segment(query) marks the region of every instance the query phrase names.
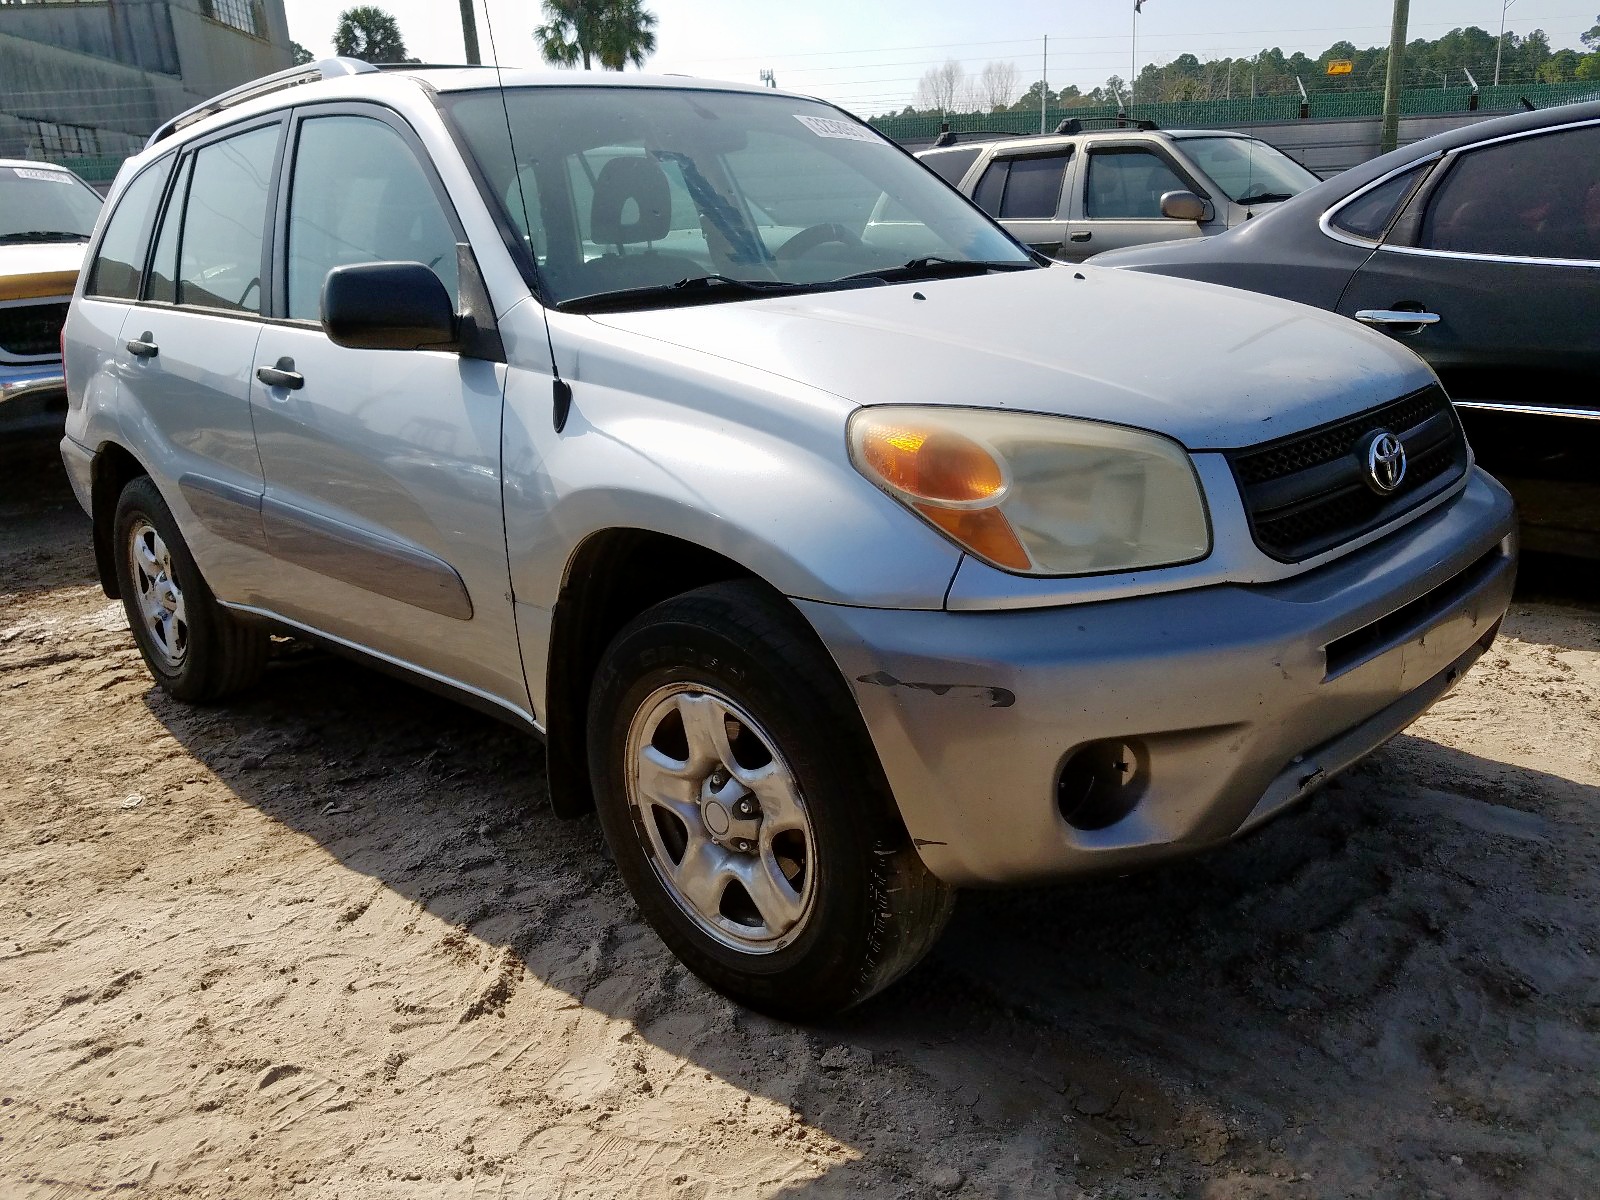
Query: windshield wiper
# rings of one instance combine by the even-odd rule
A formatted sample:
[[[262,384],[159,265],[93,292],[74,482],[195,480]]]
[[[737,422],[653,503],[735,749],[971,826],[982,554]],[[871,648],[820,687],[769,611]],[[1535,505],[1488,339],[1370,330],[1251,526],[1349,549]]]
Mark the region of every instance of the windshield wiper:
[[[686,277],[672,284],[655,285],[604,292],[579,297],[560,303],[557,307],[566,311],[588,312],[615,308],[644,307],[658,303],[693,303],[703,299],[746,297],[814,290],[821,285],[762,280],[749,280],[714,273],[701,276]]]
[[[882,267],[844,276],[832,281],[837,282],[877,278],[889,282],[899,282],[922,278],[935,278],[946,275],[981,274],[1033,268],[1037,265],[1030,260],[1010,261],[989,261],[957,259],[936,255],[918,256],[898,266]]]
[[[1255,204],[1284,201],[1293,198],[1293,194],[1268,192],[1255,194],[1237,199],[1235,203],[1246,206]]]
[[[71,241],[86,242],[89,238],[90,234],[60,230],[32,230],[0,235],[0,243]]]

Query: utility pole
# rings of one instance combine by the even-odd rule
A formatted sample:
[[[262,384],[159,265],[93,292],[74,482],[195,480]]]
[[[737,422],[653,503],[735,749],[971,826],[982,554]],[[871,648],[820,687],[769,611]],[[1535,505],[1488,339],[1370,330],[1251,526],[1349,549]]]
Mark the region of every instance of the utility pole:
[[[1501,59],[1505,33],[1506,15],[1508,9],[1517,0],[1503,0],[1502,11],[1502,20],[1497,45],[1493,85],[1498,87],[1500,83],[1500,75]]]
[[[770,88],[777,88],[775,77],[775,73],[773,69],[761,69],[759,73],[759,78],[764,85]]]
[[[1402,74],[1407,32],[1410,0],[1394,0],[1394,7],[1383,111],[1380,153],[1386,153],[1397,148]]]
[[[481,59],[474,14],[474,0],[459,0],[466,59],[470,65],[481,65]]]
[[[1046,108],[1049,95],[1048,80],[1048,35],[1044,35],[1043,44],[1043,73],[1041,83],[1041,97],[1040,134],[1046,133]]]

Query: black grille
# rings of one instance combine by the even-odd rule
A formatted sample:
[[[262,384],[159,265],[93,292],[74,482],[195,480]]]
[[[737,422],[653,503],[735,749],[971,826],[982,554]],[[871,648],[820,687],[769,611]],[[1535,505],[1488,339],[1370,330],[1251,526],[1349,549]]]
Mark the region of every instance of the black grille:
[[[1256,544],[1279,561],[1300,561],[1387,523],[1451,485],[1464,471],[1467,458],[1466,442],[1449,399],[1439,387],[1433,386],[1378,408],[1261,446],[1230,452],[1228,457],[1241,488]],[[1368,485],[1362,456],[1372,434],[1385,429],[1398,437],[1406,449],[1407,469],[1399,489],[1384,495]]]
[[[50,303],[0,308],[0,350],[19,357],[59,353],[59,335],[67,317],[68,307],[67,303]]]

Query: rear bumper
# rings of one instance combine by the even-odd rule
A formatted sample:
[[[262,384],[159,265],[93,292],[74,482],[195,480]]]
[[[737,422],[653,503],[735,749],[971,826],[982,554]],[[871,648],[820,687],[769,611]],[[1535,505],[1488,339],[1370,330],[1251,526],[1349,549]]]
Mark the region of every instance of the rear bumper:
[[[59,361],[49,363],[25,365],[0,364],[0,405],[31,398],[65,397],[66,389],[63,364]]]
[[[932,872],[960,885],[1013,883],[1129,866],[1222,842],[1267,820],[1394,735],[1436,700],[1491,643],[1510,600],[1515,571],[1515,511],[1507,493],[1477,470],[1459,497],[1393,535],[1318,570],[1275,585],[1218,587],[1044,610],[973,613],[889,611],[800,603],[850,681],[908,829]],[[1086,763],[1115,771],[1114,803],[1089,820],[1074,800]]]

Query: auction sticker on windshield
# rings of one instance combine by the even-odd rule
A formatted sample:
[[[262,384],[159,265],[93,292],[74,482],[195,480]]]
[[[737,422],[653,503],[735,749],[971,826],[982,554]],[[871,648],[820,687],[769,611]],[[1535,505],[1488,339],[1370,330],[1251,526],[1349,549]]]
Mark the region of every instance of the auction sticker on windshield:
[[[879,135],[867,128],[851,122],[796,114],[795,119],[821,137],[869,142],[878,142],[882,140]]]
[[[25,168],[12,168],[15,176],[21,179],[36,180],[69,185],[73,182],[73,177],[65,172],[59,171],[40,170]]]

